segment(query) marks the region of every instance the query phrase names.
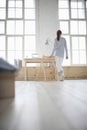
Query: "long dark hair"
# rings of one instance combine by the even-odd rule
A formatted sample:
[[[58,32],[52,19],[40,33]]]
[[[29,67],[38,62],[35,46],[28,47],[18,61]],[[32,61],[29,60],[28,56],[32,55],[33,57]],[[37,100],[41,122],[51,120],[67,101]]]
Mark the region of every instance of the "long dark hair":
[[[61,37],[62,32],[63,31],[59,30],[57,32],[57,39],[59,42],[60,39],[60,35]]]

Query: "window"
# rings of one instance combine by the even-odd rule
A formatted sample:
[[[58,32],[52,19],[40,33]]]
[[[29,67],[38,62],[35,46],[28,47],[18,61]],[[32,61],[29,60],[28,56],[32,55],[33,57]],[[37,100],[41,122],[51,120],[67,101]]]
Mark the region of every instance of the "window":
[[[25,21],[25,34],[35,34],[35,21]]]
[[[5,22],[4,21],[0,21],[0,34],[4,34],[5,32]]]
[[[71,18],[74,19],[84,19],[85,17],[85,1],[83,0],[84,1],[80,0],[71,0]]]
[[[80,36],[80,37],[75,36],[75,38],[73,35],[72,40],[72,63],[81,64],[86,64],[86,41],[85,37]],[[76,56],[76,54],[77,54],[77,55]],[[78,59],[78,60],[77,61],[77,59]]]
[[[0,19],[5,19],[6,17],[6,0],[0,0]]]
[[[25,12],[25,19],[35,19],[35,9],[27,9],[26,7]]]
[[[0,7],[6,7],[6,0],[0,0]]]
[[[60,20],[65,19],[69,19],[69,10],[67,9],[59,9],[59,19],[62,19]]]
[[[0,51],[5,51],[6,46],[5,37],[6,36],[0,36]]]
[[[5,60],[6,58],[6,41],[5,30],[5,26],[6,12],[6,0],[0,0],[0,57],[4,58]]]
[[[67,0],[62,0],[62,3],[61,0],[59,0],[59,4],[58,2],[59,6],[59,8],[64,8],[62,9],[66,8],[69,8],[69,4]]]
[[[0,19],[6,19],[6,9],[4,8],[0,8]]]
[[[14,64],[14,59],[23,59],[25,57],[31,57],[33,52],[34,54],[36,51],[36,17],[35,13],[36,9],[35,4],[35,0],[4,0],[0,0],[0,57],[4,57],[3,58],[8,60],[10,63]],[[7,8],[7,12],[6,10]]]
[[[69,34],[69,22],[67,21],[60,21],[60,27],[64,34]]]
[[[8,19],[11,18],[17,19],[21,19],[23,17],[23,13],[22,15],[23,8],[22,3],[23,5],[22,0],[15,0],[17,1],[13,0],[8,0]]]
[[[64,65],[83,65],[87,64],[87,60],[86,60],[87,58],[86,53],[87,49],[86,45],[87,47],[87,30],[86,32],[87,28],[87,18],[86,20],[87,12],[87,1],[85,0],[58,0],[58,13],[59,25],[59,29],[61,29],[63,33],[63,37],[65,37],[68,45],[69,55],[69,59],[68,61],[64,60]]]
[[[23,21],[22,20],[14,21],[13,20],[11,21],[8,20],[7,23],[7,34],[14,35],[23,35]]]
[[[24,45],[25,54],[24,54],[26,58],[28,56],[28,52],[33,52],[34,54],[36,47],[36,43],[35,36],[25,36],[24,41],[25,39],[25,47]],[[30,58],[32,56],[30,53]]]
[[[71,9],[71,18],[74,19],[84,19],[85,17],[85,13],[84,9]]]
[[[71,34],[75,35],[73,34],[78,34],[78,22],[76,21],[70,21],[71,33]]]
[[[32,54],[36,52],[36,24],[35,19],[36,21],[35,12],[35,0],[25,0],[24,3],[24,20],[25,18],[24,25],[25,23],[24,28],[24,44],[25,42],[24,47],[24,57],[32,57]]]
[[[9,36],[7,40],[7,54],[9,62],[14,64],[14,59],[22,59],[22,37],[16,36],[18,37]],[[12,55],[12,56],[9,55],[13,54]],[[12,57],[13,55],[13,59]],[[10,58],[11,58],[11,59],[10,60]]]
[[[5,51],[6,53],[6,41],[5,36],[1,35],[0,36],[0,57],[4,58],[5,60],[6,56],[5,58],[6,54]]]
[[[25,0],[25,8],[35,8],[35,0]]]
[[[14,35],[15,33],[15,21],[7,21],[7,34],[8,34],[11,35],[9,34]]]
[[[35,36],[25,36],[25,40],[24,38],[25,42],[25,48],[24,46],[25,51],[31,50],[29,51],[34,51],[36,47],[35,38]]]

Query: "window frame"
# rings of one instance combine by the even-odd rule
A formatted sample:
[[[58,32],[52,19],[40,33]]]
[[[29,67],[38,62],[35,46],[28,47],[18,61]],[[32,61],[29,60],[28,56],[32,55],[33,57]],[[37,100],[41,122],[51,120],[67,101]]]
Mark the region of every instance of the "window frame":
[[[0,7],[0,9],[3,8],[7,11],[5,12],[6,18],[4,19],[0,19],[0,21],[4,21],[5,23],[5,30],[4,34],[0,34],[0,36],[5,36],[6,45],[5,48],[5,59],[8,60],[8,54],[7,56],[8,52],[8,47],[7,49],[8,45],[8,37],[22,37],[22,59],[26,57],[24,57],[25,52],[23,51],[25,51],[24,48],[25,43],[24,40],[25,35],[26,36],[30,36],[33,34],[25,34],[25,21],[27,21],[27,19],[25,19],[25,12],[24,12],[26,8],[25,7],[24,2],[25,4],[25,0],[21,0],[22,1],[22,18],[8,18],[8,4],[9,0],[6,0],[6,4],[5,7]],[[7,34],[7,21],[23,21],[23,34]],[[37,33],[36,27],[37,23],[36,22],[36,0],[35,3],[35,8],[32,9],[35,9],[35,19],[28,19],[28,21],[35,21],[35,32],[34,37],[35,35],[35,42],[36,40],[36,31]],[[17,0],[15,0],[13,0],[15,1]],[[18,0],[19,2],[20,0]],[[29,9],[31,9],[30,7]]]
[[[85,0],[84,1],[84,7],[85,11],[84,9],[85,13],[85,18],[83,19],[77,19],[79,18],[75,19],[77,18],[73,19],[71,17],[71,0],[68,0],[69,4],[69,20],[66,19],[62,19],[64,20],[59,19],[59,12],[58,15],[58,26],[60,30],[60,22],[66,21],[64,22],[68,21],[69,25],[69,29],[70,43],[70,65],[67,66],[86,66],[87,66],[87,18],[86,17],[87,13],[87,9],[86,5],[87,7],[86,3],[87,1]],[[73,59],[72,54],[72,37],[75,36],[79,36],[77,37],[84,36],[86,40],[86,64],[73,64],[72,61],[72,57]],[[70,25],[70,21],[73,21],[71,20],[76,21],[86,21],[86,35],[80,35],[78,34],[74,35],[70,33],[71,31]],[[58,5],[58,12],[60,8],[59,9],[59,3]],[[69,34],[65,34],[65,33],[62,35],[67,35]],[[59,0],[58,0],[58,4],[59,2]],[[64,65],[66,66],[68,65]],[[77,0],[77,1],[78,1],[79,0]],[[79,61],[80,61],[80,60],[79,59]]]

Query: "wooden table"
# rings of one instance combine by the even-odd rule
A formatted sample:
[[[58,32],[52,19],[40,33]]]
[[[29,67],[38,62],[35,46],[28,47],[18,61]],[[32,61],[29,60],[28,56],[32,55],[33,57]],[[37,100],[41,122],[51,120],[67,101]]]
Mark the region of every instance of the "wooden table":
[[[28,75],[27,71],[28,73],[27,68],[27,63],[40,63],[40,65],[43,71],[44,76],[44,80],[46,80],[46,73],[45,68],[47,65],[48,62],[49,64],[50,62],[51,66],[52,64],[55,70],[55,79],[56,77],[56,65],[55,58],[53,57],[44,57],[42,58],[26,58],[24,59],[25,67],[25,80],[27,80]]]

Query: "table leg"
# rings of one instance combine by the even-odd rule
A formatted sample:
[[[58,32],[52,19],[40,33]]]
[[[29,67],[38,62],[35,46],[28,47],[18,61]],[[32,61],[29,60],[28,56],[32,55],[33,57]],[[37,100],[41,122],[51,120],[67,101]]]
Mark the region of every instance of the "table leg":
[[[25,64],[25,80],[27,80],[27,72],[26,61]]]
[[[42,63],[42,67],[44,75],[44,79],[46,82],[46,75],[44,63],[42,61],[41,65]]]
[[[36,80],[38,80],[40,72],[41,67],[41,63],[40,62],[40,67],[36,74]],[[38,68],[37,66],[36,69]]]
[[[53,65],[55,70],[55,79],[58,80],[58,76],[56,67],[56,63],[54,61]]]

